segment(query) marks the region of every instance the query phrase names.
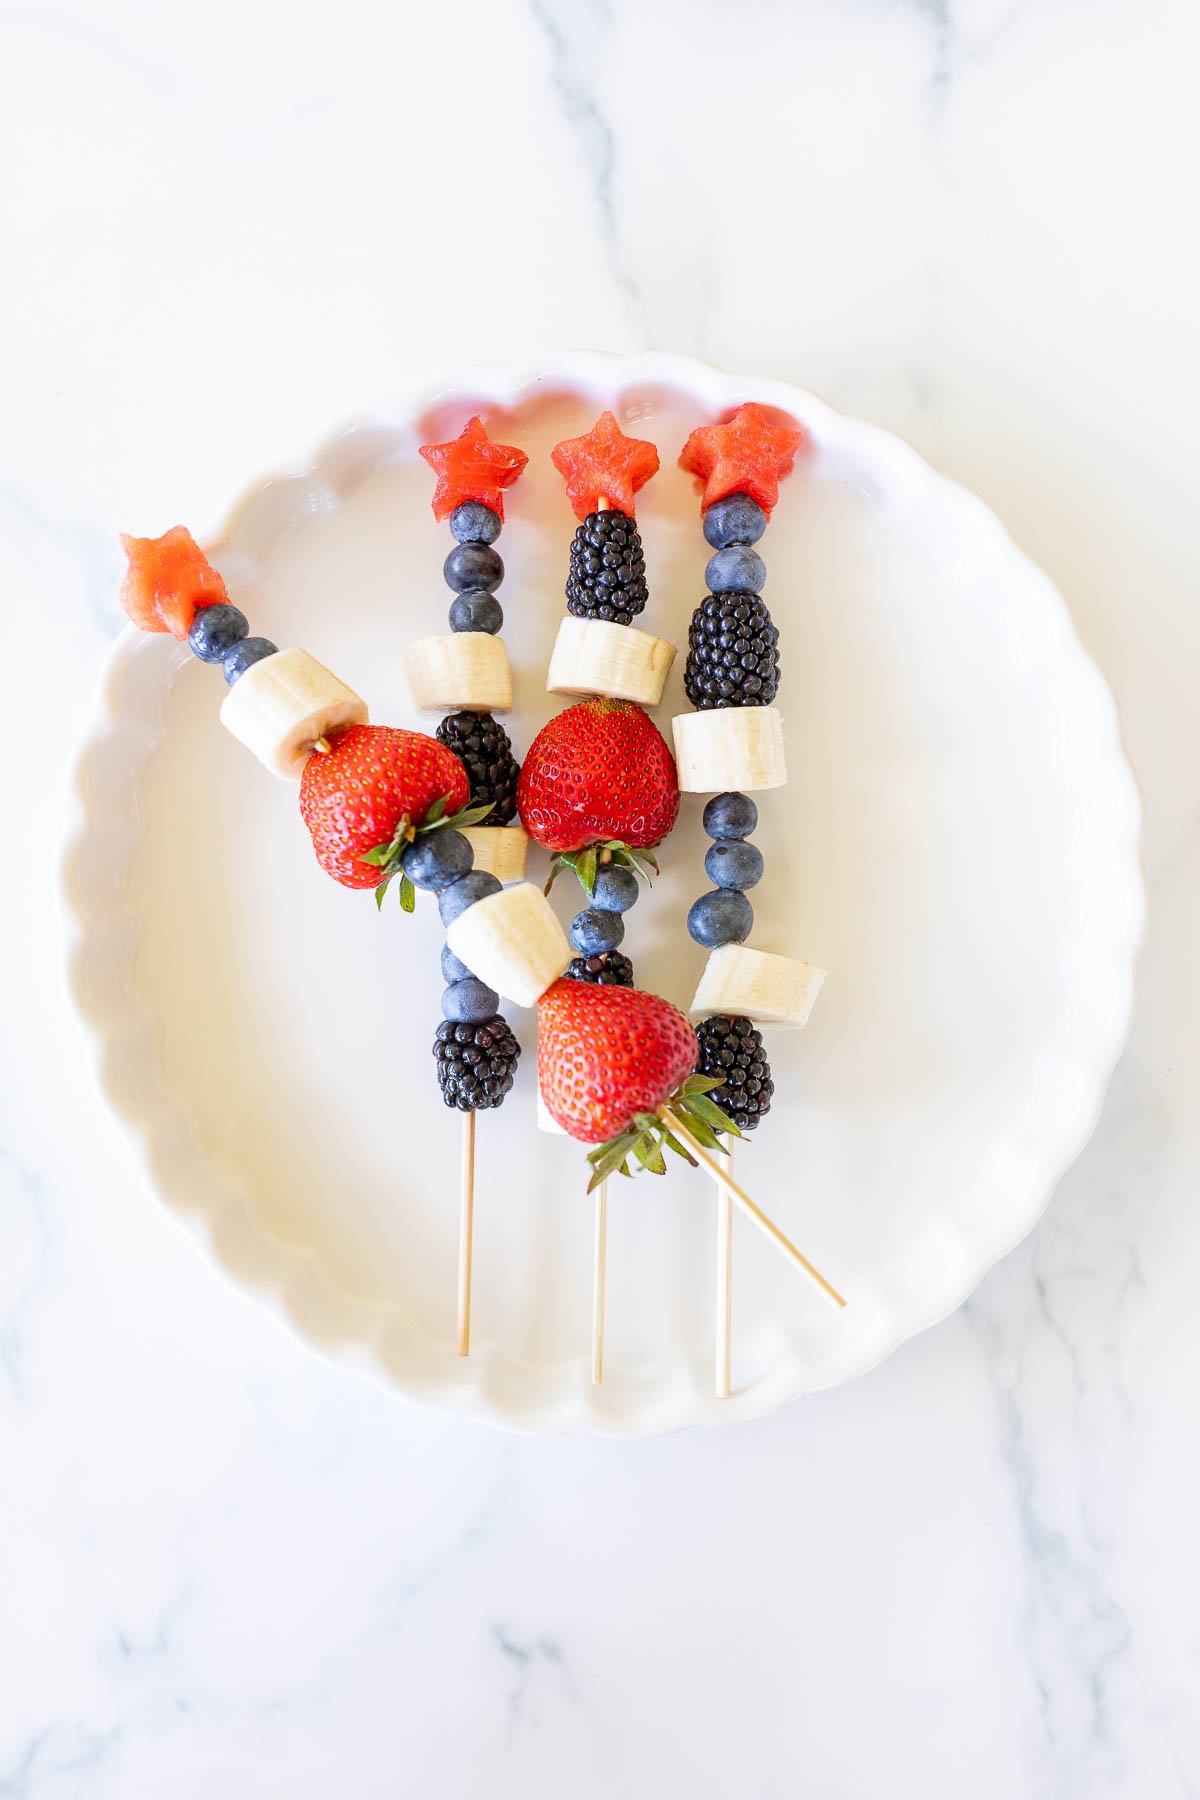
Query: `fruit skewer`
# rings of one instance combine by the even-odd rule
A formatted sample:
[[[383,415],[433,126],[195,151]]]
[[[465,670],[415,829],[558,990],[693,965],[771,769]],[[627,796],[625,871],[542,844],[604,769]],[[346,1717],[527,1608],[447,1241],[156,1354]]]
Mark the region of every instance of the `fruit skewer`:
[[[529,459],[516,447],[492,442],[478,417],[471,417],[455,440],[422,446],[419,452],[438,477],[431,505],[436,520],[448,521],[453,541],[442,570],[454,597],[449,610],[450,636],[419,639],[404,654],[410,689],[417,707],[445,711],[435,735],[463,764],[480,823],[463,834],[471,849],[474,870],[499,887],[524,876],[527,842],[522,826],[513,824],[519,769],[507,731],[494,715],[513,704],[508,658],[499,636],[504,612],[495,594],[504,577],[504,564],[495,546],[504,524],[503,492],[518,479]],[[458,1296],[456,1343],[460,1356],[469,1354],[472,1289],[476,1112],[501,1105],[511,1084],[511,1032],[499,1009],[499,997],[446,948],[443,952],[443,1017],[434,1046],[443,1101],[462,1114]],[[455,879],[455,861],[444,856],[444,843],[430,845],[425,869],[430,885]]]
[[[759,817],[750,793],[786,782],[781,719],[773,704],[779,686],[779,633],[761,596],[767,569],[757,549],[804,433],[753,403],[740,406],[726,423],[699,428],[688,437],[679,464],[703,483],[701,502],[704,535],[713,552],[706,569],[707,595],[692,614],[684,688],[696,710],[672,721],[680,785],[685,792],[715,792],[704,808],[703,825],[712,842],[704,866],[713,888],[693,903],[687,919],[689,934],[710,955],[690,1009],[697,1023],[701,1070],[719,1081],[710,1098],[732,1118],[742,1135],[754,1129],[769,1110],[774,1089],[760,1026],[805,1024],[825,973],[806,964],[744,947],[755,918],[747,891],[758,884],[764,869],[762,854],[749,840]],[[731,1392],[732,1222],[728,1195],[718,1194],[715,1383],[719,1398]]]
[[[576,953],[567,977],[604,986],[633,986],[633,963],[621,952],[625,914],[639,898],[639,878],[658,868],[652,850],[670,832],[678,811],[678,790],[669,748],[642,708],[657,704],[676,652],[673,645],[632,625],[648,603],[645,562],[635,516],[635,495],[660,467],[654,444],[625,435],[611,412],[605,412],[587,434],[558,443],[551,454],[579,523],[571,547],[566,593],[567,611],[558,632],[547,675],[547,691],[587,697],[549,722],[531,746],[517,795],[526,831],[554,854],[550,882],[563,869],[575,872],[587,901],[571,922],[568,936]],[[595,1191],[592,1374],[596,1383],[603,1380],[607,1241],[607,1181],[601,1180]]]
[[[469,804],[469,781],[462,761],[437,739],[421,733],[370,725],[365,701],[302,649],[281,649],[268,639],[250,635],[246,615],[230,601],[223,579],[182,526],[157,539],[123,538],[129,566],[119,597],[134,625],[151,632],[170,632],[204,662],[220,665],[229,689],[221,709],[222,723],[278,777],[299,781],[299,808],[321,867],[343,887],[374,890],[379,903],[397,877],[402,901],[411,908],[414,886],[434,889],[451,935],[476,913],[488,916],[472,928],[479,942],[518,938],[521,950],[509,995],[527,1006],[569,962],[569,946],[544,895],[524,882],[504,889],[496,876],[473,868],[474,854],[466,831],[480,816]],[[486,1044],[485,1098],[495,1106],[511,1088],[520,1045],[501,1020]],[[439,1077],[443,1061],[479,1063],[475,1044],[439,1057]]]

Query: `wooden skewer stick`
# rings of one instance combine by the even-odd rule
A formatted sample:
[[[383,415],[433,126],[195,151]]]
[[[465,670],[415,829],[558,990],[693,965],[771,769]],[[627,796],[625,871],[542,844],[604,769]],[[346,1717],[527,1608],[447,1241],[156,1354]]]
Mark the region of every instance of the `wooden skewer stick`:
[[[732,1201],[728,1193],[718,1183],[717,1200],[716,1300],[716,1336],[715,1391],[718,1398],[728,1398],[731,1391],[732,1240]],[[732,1144],[727,1144],[723,1157],[725,1175],[732,1175]]]
[[[603,1382],[606,1290],[607,1188],[606,1179],[597,1186],[595,1200],[594,1274],[593,1285],[592,1381],[596,1384]]]
[[[470,1340],[473,1240],[475,1137],[475,1110],[469,1110],[462,1115],[460,1222],[457,1312],[457,1354],[464,1357],[469,1354]]]
[[[666,1105],[658,1108],[658,1115],[671,1131],[687,1145],[696,1158],[765,1235],[839,1307],[845,1307],[845,1300],[825,1277],[798,1249],[767,1214],[754,1202],[692,1134],[685,1123]]]

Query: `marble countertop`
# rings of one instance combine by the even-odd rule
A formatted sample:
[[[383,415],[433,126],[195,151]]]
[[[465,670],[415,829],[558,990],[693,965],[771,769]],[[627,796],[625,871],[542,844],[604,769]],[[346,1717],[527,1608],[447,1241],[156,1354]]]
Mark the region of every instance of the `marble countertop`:
[[[0,7],[4,379],[0,401],[0,534],[8,705],[0,1103],[0,1789],[4,1800],[460,1795],[923,1796],[927,1800],[1175,1800],[1200,1792],[1195,1289],[1200,1161],[1200,730],[1194,444],[1200,396],[1200,258],[1193,224],[1200,16],[1167,0],[767,0],[735,10],[708,0],[472,0],[419,12],[348,0],[331,14],[244,0],[195,9],[59,0]],[[69,756],[117,620],[115,529],[211,522],[255,472],[287,464],[339,422],[443,368],[563,344],[676,347],[736,368],[784,374],[898,430],[989,501],[1062,588],[1085,642],[1112,682],[1145,798],[1150,920],[1135,1027],[1098,1130],[1031,1240],[989,1275],[969,1305],[862,1381],[745,1428],[644,1443],[527,1440],[427,1415],[324,1365],[218,1283],[147,1197],[93,1091],[63,991],[53,889]]]

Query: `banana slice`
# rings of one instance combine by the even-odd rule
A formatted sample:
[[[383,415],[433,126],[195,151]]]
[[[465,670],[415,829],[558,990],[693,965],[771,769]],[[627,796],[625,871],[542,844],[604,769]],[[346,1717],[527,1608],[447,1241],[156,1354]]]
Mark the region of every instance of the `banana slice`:
[[[567,695],[594,695],[631,700],[645,706],[657,706],[676,653],[675,647],[665,640],[631,627],[601,620],[587,620],[568,615],[561,621],[547,675],[547,691]]]
[[[349,725],[368,722],[368,708],[363,700],[303,649],[281,650],[250,666],[230,689],[221,706],[221,723],[271,771],[282,779],[299,779],[315,741]]]
[[[800,961],[733,943],[711,951],[688,1013],[694,1017],[717,1013],[746,1016],[759,1025],[805,1026],[827,972]]]
[[[505,885],[524,880],[529,839],[523,828],[516,822],[504,827],[479,826],[466,828],[462,834],[470,842],[474,855],[473,868],[493,875]]]
[[[512,681],[506,647],[498,636],[481,632],[462,632],[416,640],[404,653],[405,670],[414,703],[423,710],[466,710],[480,712],[510,711],[512,704]]]
[[[673,718],[674,747],[680,790],[687,792],[755,791],[783,786],[787,780],[781,713],[770,706],[744,706],[690,712]]]
[[[449,949],[481,980],[517,1005],[531,1007],[552,982],[564,973],[572,954],[560,923],[544,894],[530,883],[523,882],[477,901],[452,921],[446,933]]]

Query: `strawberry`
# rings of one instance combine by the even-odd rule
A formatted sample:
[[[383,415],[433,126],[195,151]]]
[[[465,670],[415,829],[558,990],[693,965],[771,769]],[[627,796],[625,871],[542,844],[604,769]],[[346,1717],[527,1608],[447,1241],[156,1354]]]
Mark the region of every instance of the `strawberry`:
[[[680,797],[673,757],[660,732],[640,707],[620,699],[590,698],[553,717],[536,736],[525,757],[517,789],[517,807],[527,834],[557,855],[555,868],[573,866],[590,893],[597,859],[623,861],[645,872],[643,866],[658,867],[647,851],[668,835],[676,820]]]
[[[321,866],[340,884],[355,889],[375,888],[380,901],[392,876],[399,874],[404,851],[420,830],[470,822],[465,809],[469,795],[467,775],[459,759],[435,739],[419,732],[369,725],[354,725],[331,736],[326,754],[314,753],[305,764],[300,786],[300,810]],[[413,894],[406,877],[401,880],[401,903],[410,911]]]
[[[663,1143],[690,1161],[694,1161],[660,1114],[668,1106],[685,1121],[688,1131],[706,1148],[718,1147],[715,1130],[740,1135],[735,1125],[706,1095],[720,1080],[695,1074],[700,1045],[687,1017],[663,998],[638,989],[559,979],[549,987],[538,1002],[538,1076],[542,1098],[553,1119],[573,1138],[599,1147],[588,1155],[594,1166],[592,1186],[616,1171],[628,1175],[628,1156],[655,1173],[665,1173]]]
[[[122,542],[129,564],[119,595],[121,605],[136,626],[150,632],[170,632],[179,639],[186,639],[197,610],[228,601],[225,583],[184,526],[175,526],[157,539],[142,539],[122,534]]]

